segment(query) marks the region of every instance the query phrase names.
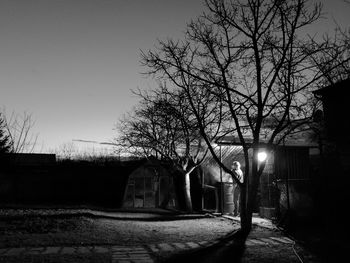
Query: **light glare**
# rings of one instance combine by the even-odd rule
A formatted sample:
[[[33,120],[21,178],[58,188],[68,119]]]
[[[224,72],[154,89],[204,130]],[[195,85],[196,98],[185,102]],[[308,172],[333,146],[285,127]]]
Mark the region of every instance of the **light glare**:
[[[258,157],[258,161],[260,162],[264,162],[266,160],[267,156],[266,152],[259,152],[257,156]]]

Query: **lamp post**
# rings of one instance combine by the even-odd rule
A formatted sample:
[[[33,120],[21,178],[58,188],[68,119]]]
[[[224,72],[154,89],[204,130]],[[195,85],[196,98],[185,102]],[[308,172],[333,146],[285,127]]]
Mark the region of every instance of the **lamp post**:
[[[261,188],[262,194],[261,199],[266,199],[263,206],[264,207],[260,207],[260,213],[262,213],[263,217],[269,217],[271,216],[270,212],[271,202],[270,179],[270,176],[267,165],[268,161],[268,155],[264,149],[259,149],[257,155],[258,164],[259,170],[261,169],[260,165],[264,165],[264,168],[267,168],[267,171],[265,173],[267,176],[267,183],[265,183],[265,179],[264,178],[260,186]],[[261,176],[264,177],[262,172]],[[267,189],[267,193],[263,193],[266,191]],[[263,189],[264,186],[264,191]]]
[[[267,168],[266,174],[267,174],[267,185],[268,196],[268,200],[267,200],[269,207],[271,203],[271,193],[270,186],[271,186],[270,182],[270,178],[269,167],[266,165],[268,164],[267,153],[263,150],[262,150],[258,152],[257,158],[259,163],[267,162],[265,164],[265,168]]]

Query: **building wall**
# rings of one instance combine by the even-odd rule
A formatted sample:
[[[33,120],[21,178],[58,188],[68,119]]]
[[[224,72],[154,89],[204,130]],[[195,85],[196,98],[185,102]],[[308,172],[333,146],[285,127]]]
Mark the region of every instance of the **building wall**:
[[[321,219],[328,229],[341,229],[343,234],[348,225],[344,212],[348,206],[348,200],[350,200],[350,193],[348,189],[350,184],[350,116],[349,98],[347,94],[350,87],[350,79],[348,79],[322,89],[314,93],[321,98],[323,104],[325,136],[322,139],[322,151],[320,164],[318,174],[321,179],[319,195],[320,204],[318,209],[328,215],[326,217],[320,211]]]

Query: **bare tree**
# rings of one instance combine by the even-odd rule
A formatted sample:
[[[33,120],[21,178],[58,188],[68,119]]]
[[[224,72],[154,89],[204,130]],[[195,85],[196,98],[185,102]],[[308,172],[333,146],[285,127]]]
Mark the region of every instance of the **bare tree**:
[[[68,143],[64,143],[59,146],[57,151],[54,152],[59,156],[59,159],[64,160],[71,160],[77,155],[78,151],[78,150],[74,142],[66,142]]]
[[[187,211],[192,211],[192,205],[190,191],[190,175],[193,170],[201,164],[207,153],[208,149],[201,136],[196,118],[193,114],[186,96],[183,91],[177,90],[172,91],[165,87],[163,87],[150,93],[141,92],[136,93],[141,97],[140,104],[134,110],[119,121],[117,144],[121,145],[126,149],[133,154],[140,154],[147,157],[153,155],[172,164],[173,169],[182,176],[183,180],[186,207]],[[214,96],[206,96],[204,94],[197,94],[197,109],[203,119],[203,124],[214,135],[219,125],[218,121],[221,116],[217,113],[223,108],[215,101],[209,101]]]
[[[4,120],[4,124],[6,128],[8,134],[11,141],[12,149],[11,151],[15,153],[32,153],[34,150],[37,143],[38,137],[39,136],[37,133],[33,133],[33,129],[35,122],[32,117],[32,115],[25,112],[22,114],[18,114],[13,111],[9,117],[7,117],[5,111],[3,111]]]
[[[0,154],[7,153],[11,152],[12,148],[12,146],[9,135],[8,136],[7,131],[4,119],[3,118],[1,112],[0,113]]]
[[[266,162],[258,163],[257,155],[261,147],[272,151],[275,145],[281,144],[288,136],[303,131],[312,118],[315,103],[311,92],[326,75],[350,58],[344,57],[339,61],[330,56],[321,62],[324,66],[330,60],[332,65],[325,69],[314,63],[314,58],[332,48],[326,40],[316,46],[317,40],[305,34],[305,29],[320,18],[322,8],[320,4],[311,5],[309,0],[249,0],[245,1],[217,0],[206,0],[205,3],[208,11],[188,25],[186,36],[182,41],[160,41],[156,50],[142,53],[142,63],[149,68],[147,73],[169,81],[185,92],[189,103],[198,123],[201,134],[215,160],[224,171],[230,173],[241,189],[241,228],[244,234],[250,232],[252,220],[252,214],[260,178]],[[204,125],[193,99],[195,95],[204,91],[216,96],[217,100],[222,101],[229,117],[221,127],[219,132],[213,138]],[[245,159],[245,177],[242,183],[235,177],[234,173],[223,164],[214,149],[213,142],[221,139],[228,134],[238,140],[243,147]]]
[[[320,88],[325,86],[332,85],[342,80],[348,79],[350,76],[350,63],[349,59],[350,55],[350,30],[346,31],[338,26],[337,27],[333,36],[325,35],[323,39],[324,41],[321,43],[314,41],[311,44],[306,50],[307,53],[310,53],[310,58],[311,62],[324,76],[318,82]],[[314,52],[315,49],[320,51],[318,52]]]

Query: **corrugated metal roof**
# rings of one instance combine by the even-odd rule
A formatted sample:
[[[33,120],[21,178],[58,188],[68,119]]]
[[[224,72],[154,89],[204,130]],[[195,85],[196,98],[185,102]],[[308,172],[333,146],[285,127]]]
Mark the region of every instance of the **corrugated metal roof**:
[[[289,138],[285,140],[283,144],[280,144],[280,146],[290,146],[311,147],[318,147],[318,145],[316,142],[312,141],[311,131],[307,132],[308,131],[304,132],[301,132],[292,136],[289,136]],[[232,136],[226,136],[215,142],[219,145],[226,145],[237,146],[241,146],[242,144],[238,137]],[[248,147],[253,143],[253,139],[249,137],[245,137],[244,139]],[[268,141],[261,138],[260,140],[260,144],[262,145],[267,144]]]

